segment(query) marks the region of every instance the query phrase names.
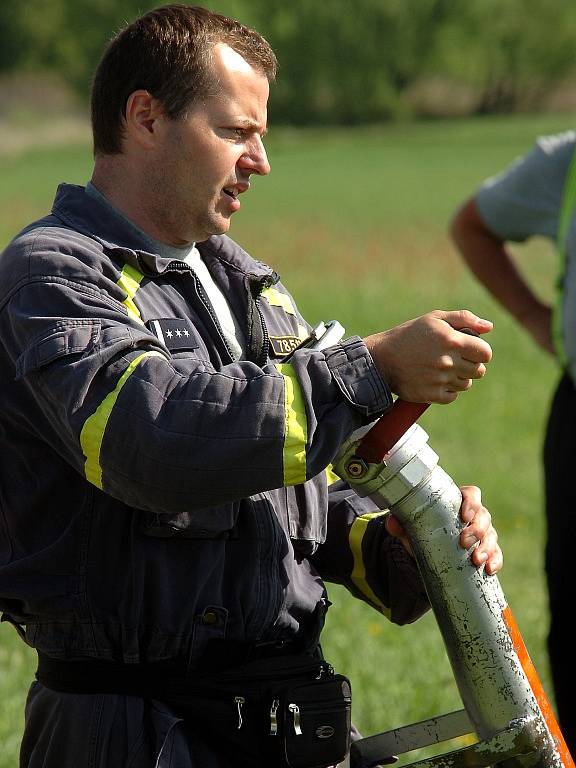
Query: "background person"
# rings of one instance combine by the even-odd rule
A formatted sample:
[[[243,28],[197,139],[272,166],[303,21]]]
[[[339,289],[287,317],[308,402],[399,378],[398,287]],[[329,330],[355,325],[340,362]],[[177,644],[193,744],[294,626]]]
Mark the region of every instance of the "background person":
[[[570,610],[575,592],[573,575],[570,568],[572,542],[576,529],[573,512],[576,508],[576,493],[572,479],[576,414],[576,394],[574,388],[576,369],[576,219],[575,215],[576,165],[573,161],[576,135],[570,131],[563,134],[539,138],[533,149],[499,175],[487,180],[457,213],[452,223],[452,236],[465,261],[479,280],[544,350],[557,357],[562,367],[562,375],[552,402],[544,448],[547,527],[546,566],[551,617],[548,647],[559,722],[568,745],[573,754],[576,750],[576,713],[573,703],[573,693],[576,676],[572,665],[571,625]],[[506,241],[522,242],[536,235],[547,237],[555,243],[559,254],[560,272],[557,306],[555,310],[538,297],[516,266],[506,247]]]
[[[286,349],[306,336],[309,328],[278,276],[224,235],[253,177],[270,171],[263,143],[269,85],[277,69],[273,51],[257,33],[207,10],[176,5],[156,9],[128,26],[109,45],[95,75],[92,101],[95,165],[87,188],[61,184],[51,213],[19,234],[0,256],[0,387],[3,399],[0,430],[9,449],[1,464],[0,608],[39,655],[39,671],[29,693],[21,758],[22,766],[250,766],[267,762],[255,748],[273,725],[275,699],[265,701],[249,671],[266,667],[265,679],[285,683],[279,673],[305,663],[329,676],[317,643],[328,603],[323,578],[339,582],[399,624],[416,619],[427,607],[423,587],[397,521],[378,515],[341,482],[328,486],[325,471],[346,437],[390,408],[392,391],[413,401],[449,403],[483,376],[492,351],[486,342],[457,331],[466,326],[483,334],[492,325],[467,311],[433,312],[363,340],[355,336],[321,352],[303,349],[286,358]],[[462,547],[478,543],[471,560],[493,574],[503,562],[494,531],[476,488],[464,488]],[[365,579],[353,579],[354,562],[364,565]]]

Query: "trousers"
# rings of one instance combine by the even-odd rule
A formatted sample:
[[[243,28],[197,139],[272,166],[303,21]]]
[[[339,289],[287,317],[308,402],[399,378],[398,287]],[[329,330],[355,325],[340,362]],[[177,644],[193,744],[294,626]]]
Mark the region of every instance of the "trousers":
[[[34,681],[28,695],[25,714],[25,726],[20,755],[20,768],[140,768],[232,768],[230,762],[218,752],[217,746],[208,744],[199,733],[190,728],[163,702],[118,694],[80,694],[56,691]]]
[[[576,578],[572,569],[576,531],[576,485],[573,475],[575,469],[576,405],[576,390],[571,379],[566,374],[559,383],[551,405],[543,452],[545,479],[545,496],[547,527],[545,562],[550,610],[550,623],[548,639],[548,650],[559,724],[571,754],[576,756],[576,707],[574,703],[574,693],[576,689],[576,669],[573,662],[572,613],[576,595]]]

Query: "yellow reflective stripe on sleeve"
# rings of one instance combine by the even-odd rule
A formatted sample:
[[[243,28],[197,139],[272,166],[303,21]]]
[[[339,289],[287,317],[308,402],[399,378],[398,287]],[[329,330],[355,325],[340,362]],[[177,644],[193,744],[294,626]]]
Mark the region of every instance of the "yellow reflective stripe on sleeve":
[[[129,377],[143,359],[151,356],[164,357],[160,352],[150,351],[140,355],[131,362],[120,378],[114,390],[108,394],[95,411],[85,422],[80,435],[80,441],[83,453],[86,458],[85,465],[85,473],[86,479],[102,490],[102,469],[100,463],[101,446],[110,415],[121,390]]]
[[[303,341],[308,338],[310,334],[308,330],[305,326],[298,324],[298,336],[301,341]]]
[[[328,486],[329,486],[341,479],[333,470],[332,465],[329,465],[325,470]]]
[[[127,263],[123,269],[117,284],[125,291],[127,295],[126,299],[122,302],[127,309],[129,315],[137,321],[143,324],[140,313],[134,301],[134,297],[144,276],[143,274]]]
[[[261,296],[272,306],[277,306],[282,308],[287,314],[296,315],[296,311],[292,301],[288,295],[283,293],[272,287],[267,287],[262,291]]]
[[[276,364],[276,368],[284,378],[285,433],[283,450],[284,486],[296,485],[306,481],[306,455],[307,433],[307,422],[304,401],[299,383],[291,364]]]
[[[373,606],[377,608],[389,619],[391,614],[390,608],[385,605],[374,593],[367,581],[365,567],[362,554],[362,543],[368,526],[371,520],[375,518],[386,514],[386,512],[378,511],[377,512],[364,514],[355,520],[349,532],[349,541],[354,563],[351,578],[352,582]]]

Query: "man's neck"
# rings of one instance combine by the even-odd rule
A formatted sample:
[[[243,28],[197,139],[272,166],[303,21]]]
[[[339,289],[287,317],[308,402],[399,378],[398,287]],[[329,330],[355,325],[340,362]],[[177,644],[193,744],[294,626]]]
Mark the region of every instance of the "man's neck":
[[[146,204],[145,184],[141,183],[128,163],[124,161],[124,155],[107,156],[97,156],[91,180],[91,184],[103,195],[110,204],[138,229],[155,241],[171,247],[182,248],[191,248],[195,242],[174,242],[158,224],[154,215],[154,206]]]
[[[108,208],[110,215],[122,220],[125,226],[134,232],[137,237],[145,244],[145,249],[166,258],[183,260],[187,260],[191,253],[195,252],[195,243],[189,244],[183,247],[178,247],[166,244],[154,238],[147,232],[142,229],[122,211],[100,190],[99,190],[91,180],[86,187],[86,193]]]

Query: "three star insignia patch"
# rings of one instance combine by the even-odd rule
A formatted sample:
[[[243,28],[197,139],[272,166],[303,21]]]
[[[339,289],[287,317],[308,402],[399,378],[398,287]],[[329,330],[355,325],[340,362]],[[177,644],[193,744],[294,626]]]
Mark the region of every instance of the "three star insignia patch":
[[[190,320],[183,318],[165,318],[151,320],[146,323],[148,327],[167,348],[172,351],[196,350],[200,345],[197,339],[195,330]]]

